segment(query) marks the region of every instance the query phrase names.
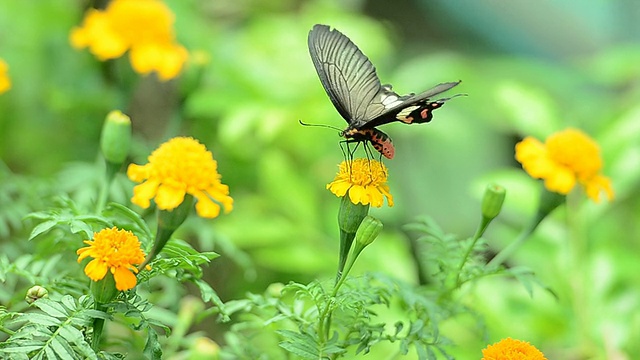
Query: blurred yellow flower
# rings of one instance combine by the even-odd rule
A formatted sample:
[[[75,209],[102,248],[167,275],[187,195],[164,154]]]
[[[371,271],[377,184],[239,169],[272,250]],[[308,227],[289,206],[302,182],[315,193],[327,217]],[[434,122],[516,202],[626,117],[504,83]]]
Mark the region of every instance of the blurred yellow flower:
[[[135,274],[139,270],[133,265],[139,265],[144,261],[145,255],[141,249],[141,244],[137,237],[129,231],[116,229],[118,228],[114,227],[110,229],[104,229],[94,234],[93,241],[88,240],[83,242],[91,246],[77,250],[78,258],[78,263],[88,256],[95,258],[87,264],[84,270],[85,274],[93,281],[98,281],[104,278],[108,270],[112,273],[115,280],[116,288],[121,291],[128,290],[134,287],[137,282]]]
[[[487,348],[482,350],[483,357],[482,360],[546,360],[545,355],[528,342],[506,338],[492,345],[487,346]]]
[[[357,160],[344,161],[340,164],[338,173],[333,181],[325,187],[339,197],[345,196],[348,192],[350,200],[354,204],[371,205],[375,207],[382,207],[386,196],[389,207],[393,207],[393,198],[386,183],[387,179],[387,169],[382,163],[376,160],[362,159],[355,159]]]
[[[534,178],[544,179],[545,187],[550,191],[566,195],[572,190],[577,183],[582,184],[585,188],[587,196],[598,203],[600,193],[604,191],[608,199],[612,201],[614,194],[610,179],[600,174],[602,167],[602,161],[598,145],[589,137],[578,129],[567,129],[550,136],[544,144],[532,137],[527,137],[515,146],[515,157],[522,165],[525,171]]]
[[[10,79],[8,75],[8,66],[4,60],[0,59],[0,94],[1,94],[7,91],[11,88],[11,83]]]
[[[219,215],[221,204],[226,214],[233,209],[233,200],[229,195],[229,187],[220,182],[221,177],[217,171],[217,164],[210,151],[196,140],[189,137],[176,137],[164,143],[149,156],[149,163],[142,165],[130,164],[127,171],[128,177],[135,182],[143,182],[134,188],[133,203],[144,208],[150,207],[150,201],[153,197],[156,204],[160,210],[171,210],[179,206],[183,201],[186,194],[191,194],[197,199],[196,210],[199,216],[206,218],[214,218]]]
[[[168,7],[160,0],[113,0],[105,10],[90,9],[86,14],[82,26],[71,29],[70,40],[72,46],[79,49],[87,47],[100,60],[114,59],[121,56],[128,50],[133,69],[140,74],[147,74],[153,71],[157,72],[160,79],[165,80],[177,77],[188,57],[188,51],[176,42],[173,28],[174,16]]]

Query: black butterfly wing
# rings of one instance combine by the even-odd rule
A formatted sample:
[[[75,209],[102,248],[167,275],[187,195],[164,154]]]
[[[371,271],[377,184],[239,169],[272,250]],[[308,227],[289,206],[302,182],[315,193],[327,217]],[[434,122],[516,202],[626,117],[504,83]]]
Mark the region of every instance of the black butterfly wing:
[[[369,60],[350,39],[335,29],[331,30],[328,26],[316,24],[310,32],[308,38],[309,52],[321,82],[333,104],[344,119],[354,128],[360,127],[386,110],[380,99],[380,95],[385,93],[373,65]]]
[[[370,128],[396,121],[400,121],[406,123],[422,123],[430,121],[432,116],[432,111],[442,106],[449,98],[439,99],[431,102],[432,97],[449,90],[459,84],[460,81],[437,84],[438,85],[417,95],[413,94],[402,96],[398,96],[392,91],[390,86],[383,86],[383,90],[389,90],[385,97],[381,96],[384,109],[378,114],[360,126],[360,128]]]

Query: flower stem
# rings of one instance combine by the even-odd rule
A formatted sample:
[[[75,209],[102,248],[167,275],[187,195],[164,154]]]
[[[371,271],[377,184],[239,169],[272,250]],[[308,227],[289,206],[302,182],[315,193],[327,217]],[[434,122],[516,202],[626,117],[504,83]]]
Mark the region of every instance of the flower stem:
[[[484,233],[492,219],[483,216],[482,220],[477,229],[472,239],[472,241],[465,254],[462,259],[457,271],[455,285],[457,288],[460,284],[460,278],[463,268],[465,264],[469,258],[477,242]]]
[[[92,349],[97,353],[99,353],[99,348],[100,342],[104,327],[105,319],[101,318],[94,318],[93,324]],[[104,311],[105,309],[103,305],[96,302],[95,307],[96,310]]]
[[[96,205],[96,213],[99,214],[105,206],[107,201],[110,187],[121,165],[122,164],[114,164],[108,161],[105,161],[106,165],[106,169],[102,184]]]

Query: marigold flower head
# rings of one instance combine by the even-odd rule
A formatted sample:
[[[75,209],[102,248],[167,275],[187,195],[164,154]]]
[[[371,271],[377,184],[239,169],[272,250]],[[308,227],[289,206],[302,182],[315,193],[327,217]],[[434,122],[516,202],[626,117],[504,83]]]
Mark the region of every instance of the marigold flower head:
[[[10,79],[8,75],[8,66],[4,60],[0,59],[0,94],[1,94],[7,91],[11,88],[11,83]]]
[[[600,174],[602,167],[602,161],[598,145],[589,137],[578,129],[567,129],[550,136],[544,144],[532,137],[527,137],[515,146],[515,157],[522,165],[525,171],[534,178],[543,179],[547,190],[567,195],[578,182],[584,186],[588,196],[598,203],[600,194],[603,190],[609,200],[613,200],[614,194],[610,180],[606,177]]]
[[[84,270],[85,274],[93,281],[98,281],[104,278],[108,270],[112,273],[115,280],[116,288],[121,291],[128,290],[134,287],[137,282],[135,275],[138,271],[135,265],[139,265],[144,261],[145,255],[141,248],[141,244],[137,237],[129,231],[116,229],[118,228],[114,227],[110,229],[104,229],[94,234],[93,240],[83,241],[90,246],[77,250],[78,258],[78,262],[89,256],[93,258],[86,266]]]
[[[382,163],[376,160],[362,159],[357,159],[349,161],[344,161],[340,164],[338,173],[333,181],[325,187],[339,197],[344,197],[348,192],[351,202],[354,204],[370,205],[376,207],[380,207],[383,205],[385,196],[389,206],[393,207],[393,198],[386,183],[387,179],[387,169]]]
[[[175,36],[173,28],[174,16],[168,7],[160,0],[113,0],[105,10],[90,9],[86,14],[81,27],[76,27],[71,31],[70,40],[72,46],[79,49],[88,47],[90,52],[101,60],[113,59],[121,56],[129,49],[133,69],[140,74],[147,74],[153,71],[157,72],[160,79],[167,80],[176,77],[179,73],[187,59],[188,53],[185,48],[175,42]]]
[[[217,164],[210,151],[196,140],[189,137],[176,137],[164,143],[149,156],[149,163],[142,165],[130,164],[127,171],[128,176],[132,181],[143,183],[134,187],[134,195],[131,202],[144,208],[150,207],[150,201],[152,197],[160,210],[171,210],[179,206],[183,201],[186,194],[191,194],[197,199],[196,210],[199,216],[206,218],[214,218],[218,216],[222,205],[226,214],[233,209],[233,200],[229,195],[229,187],[220,182],[221,177],[217,171]]]
[[[506,338],[482,350],[483,357],[482,360],[547,360],[542,352],[528,342]]]

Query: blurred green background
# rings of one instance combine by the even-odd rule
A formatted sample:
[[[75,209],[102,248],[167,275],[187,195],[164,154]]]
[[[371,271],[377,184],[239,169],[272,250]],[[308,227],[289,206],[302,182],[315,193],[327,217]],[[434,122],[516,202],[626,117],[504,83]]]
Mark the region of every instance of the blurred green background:
[[[48,195],[42,186],[52,183],[78,200],[95,196],[84,184],[98,182],[99,174],[84,164],[98,162],[98,138],[105,114],[119,108],[132,117],[136,142],[130,161],[141,164],[159,143],[177,134],[195,136],[211,150],[235,201],[233,212],[212,221],[192,218],[183,233],[197,248],[222,253],[207,270],[207,278],[224,301],[241,297],[248,291],[263,292],[270,283],[330,278],[336,267],[338,246],[336,217],[339,200],[325,189],[342,159],[336,131],[299,126],[298,121],[342,127],[346,125],[327,98],[307,53],[307,33],[316,22],[331,25],[349,36],[373,62],[383,83],[391,83],[398,93],[420,92],[440,82],[463,80],[451,93],[466,93],[437,110],[431,124],[409,126],[394,123],[381,128],[395,141],[396,157],[386,163],[395,206],[371,210],[386,225],[382,236],[361,256],[355,272],[380,271],[417,283],[410,236],[400,227],[420,215],[431,215],[446,231],[470,237],[479,221],[479,199],[486,184],[493,180],[508,188],[502,215],[485,236],[497,251],[509,242],[535,210],[539,184],[527,177],[513,158],[513,145],[527,134],[541,139],[567,127],[578,127],[601,144],[605,174],[612,179],[617,196],[613,203],[584,203],[575,214],[560,209],[517,254],[512,263],[530,266],[558,295],[557,299],[538,288],[532,299],[516,281],[489,278],[463,294],[486,320],[488,340],[472,328],[473,319],[460,319],[443,330],[458,344],[451,351],[461,359],[480,358],[480,348],[505,336],[531,341],[551,359],[640,359],[640,263],[639,259],[640,101],[640,3],[634,0],[585,1],[465,0],[412,1],[180,0],[165,1],[175,13],[177,39],[193,54],[209,59],[205,66],[192,61],[180,79],[164,83],[132,73],[127,57],[102,64],[86,51],[72,50],[67,39],[71,28],[80,24],[88,3],[76,0],[0,1],[0,56],[8,63],[13,89],[0,96],[0,156],[3,161],[0,240],[6,254],[25,252],[34,244],[22,244],[33,224],[20,221],[29,211],[42,210]],[[133,185],[122,178],[121,187],[113,190],[117,200],[127,201]],[[568,241],[567,220],[580,223],[580,241]],[[213,338],[221,342],[225,325],[202,324]]]

